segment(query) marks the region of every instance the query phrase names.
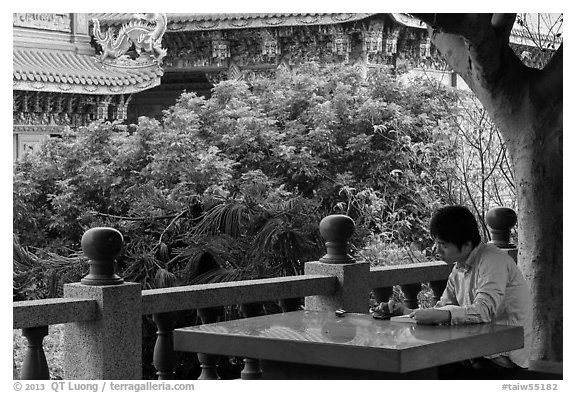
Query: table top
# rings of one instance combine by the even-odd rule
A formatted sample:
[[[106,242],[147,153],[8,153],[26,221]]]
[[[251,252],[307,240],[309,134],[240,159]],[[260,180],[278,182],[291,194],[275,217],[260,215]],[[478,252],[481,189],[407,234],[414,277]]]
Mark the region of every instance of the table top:
[[[523,328],[490,324],[480,324],[449,326],[430,326],[373,319],[370,314],[346,313],[344,317],[337,317],[334,312],[318,311],[297,311],[175,329],[174,334],[174,350],[205,353],[319,365],[403,373],[427,368],[462,360],[522,348],[524,343]]]

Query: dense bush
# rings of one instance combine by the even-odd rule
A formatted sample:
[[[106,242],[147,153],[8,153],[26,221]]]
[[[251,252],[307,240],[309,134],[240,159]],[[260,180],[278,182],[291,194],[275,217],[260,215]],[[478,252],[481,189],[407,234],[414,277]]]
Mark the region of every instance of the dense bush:
[[[320,68],[310,63],[291,73],[246,82],[228,81],[215,85],[210,100],[185,92],[160,121],[140,117],[138,124],[97,123],[50,140],[38,150],[14,165],[14,300],[60,296],[63,283],[78,281],[88,270],[79,246],[83,231],[96,226],[111,226],[123,232],[126,245],[118,261],[119,275],[130,281],[141,282],[144,289],[191,283],[301,274],[304,262],[316,259],[325,252],[317,223],[329,213],[348,213],[357,223],[351,251],[372,264],[414,262],[426,258],[428,219],[433,208],[452,200],[456,149],[454,113],[459,98],[453,93],[421,81],[410,86],[402,85],[384,71],[375,71],[364,81],[352,67]],[[148,316],[143,318],[143,376],[154,377],[151,360],[155,328]],[[176,370],[197,370],[192,357],[179,358]],[[178,326],[195,324],[194,312],[179,314]],[[228,318],[238,314],[237,308],[226,308]],[[236,373],[237,364],[227,367]]]
[[[126,248],[119,260],[119,274],[129,280],[141,282],[146,289],[201,281],[301,274],[304,262],[318,258],[324,250],[317,228],[322,217],[332,213],[346,213],[356,220],[357,228],[352,247],[358,251],[372,239],[399,245],[409,244],[421,252],[427,245],[426,225],[431,210],[447,200],[446,179],[453,177],[454,131],[449,112],[458,106],[455,93],[422,83],[404,87],[384,71],[375,71],[364,81],[352,67],[320,68],[310,63],[293,72],[247,82],[227,81],[215,86],[210,100],[185,92],[165,114],[162,122],[141,117],[136,125],[97,123],[48,141],[36,154],[31,154],[14,166],[14,235],[25,249],[47,258],[54,253],[68,257],[79,251],[81,234],[92,226],[113,226],[125,234]],[[32,295],[24,280],[16,284],[21,297]]]

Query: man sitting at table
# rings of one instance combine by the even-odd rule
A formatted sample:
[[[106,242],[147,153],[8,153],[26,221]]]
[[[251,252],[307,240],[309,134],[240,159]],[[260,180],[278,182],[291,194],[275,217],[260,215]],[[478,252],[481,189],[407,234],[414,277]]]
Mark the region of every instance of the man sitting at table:
[[[516,369],[527,368],[532,337],[532,307],[531,296],[526,282],[512,258],[494,245],[482,243],[475,216],[464,206],[448,206],[437,210],[430,221],[430,232],[435,241],[438,256],[449,264],[455,264],[448,278],[446,289],[440,299],[433,308],[411,310],[401,304],[392,302],[380,304],[378,308],[382,311],[385,307],[394,314],[409,314],[419,324],[458,324],[491,323],[524,327],[524,348],[500,354],[473,359],[440,367],[440,377],[449,379],[512,378]]]

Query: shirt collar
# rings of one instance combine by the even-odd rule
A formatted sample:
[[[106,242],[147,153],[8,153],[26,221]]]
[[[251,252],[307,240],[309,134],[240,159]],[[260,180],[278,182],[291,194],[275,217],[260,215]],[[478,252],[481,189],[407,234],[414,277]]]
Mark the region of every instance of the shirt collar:
[[[466,272],[470,271],[475,264],[476,264],[478,259],[477,256],[481,249],[483,245],[484,244],[480,243],[471,251],[466,260],[467,261],[461,262],[457,262],[456,264],[456,268],[461,271]]]

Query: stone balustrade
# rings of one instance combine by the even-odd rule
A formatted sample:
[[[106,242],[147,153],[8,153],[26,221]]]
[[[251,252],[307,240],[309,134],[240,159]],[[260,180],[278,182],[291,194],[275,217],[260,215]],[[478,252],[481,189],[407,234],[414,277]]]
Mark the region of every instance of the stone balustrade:
[[[13,329],[25,328],[60,324],[72,322],[91,321],[97,319],[97,304],[95,300],[76,299],[55,298],[47,299],[15,302],[13,305]]]
[[[153,314],[161,312],[170,312],[257,302],[269,301],[325,294],[333,291],[336,284],[335,277],[328,275],[319,275],[315,276],[295,276],[206,284],[146,290],[142,290],[142,315]]]
[[[21,328],[28,341],[28,347],[20,374],[21,379],[49,379],[48,368],[41,342],[48,333],[48,325],[65,323],[64,342],[64,378],[73,380],[103,379],[108,380],[141,379],[142,352],[141,315],[151,315],[158,328],[153,362],[159,379],[173,379],[174,357],[172,339],[173,328],[172,312],[196,309],[203,323],[215,322],[219,307],[238,304],[244,317],[258,315],[263,301],[279,301],[283,311],[289,311],[299,307],[303,297],[306,310],[332,310],[342,308],[350,312],[368,313],[370,291],[377,302],[389,300],[394,285],[399,285],[404,294],[407,307],[416,307],[422,282],[429,283],[435,297],[439,297],[445,286],[450,267],[442,262],[435,262],[371,268],[367,262],[357,261],[348,254],[348,241],[354,232],[354,222],[348,216],[334,215],[323,219],[320,224],[320,233],[326,241],[327,254],[317,261],[306,262],[304,276],[296,276],[146,290],[142,290],[139,284],[125,282],[115,274],[115,259],[124,243],[120,232],[110,228],[93,228],[85,233],[82,240],[83,251],[90,260],[90,272],[80,283],[66,284],[64,288],[64,298],[17,302],[13,304],[14,317],[13,329]],[[202,366],[201,379],[217,379],[216,363],[217,357],[207,354],[197,354]],[[241,374],[243,379],[252,379],[260,376],[258,359],[244,359],[245,367]],[[500,231],[498,239],[508,239],[497,212],[488,224]],[[498,245],[511,250],[509,241],[502,241]],[[504,222],[511,224],[510,211],[499,209],[509,217]]]

